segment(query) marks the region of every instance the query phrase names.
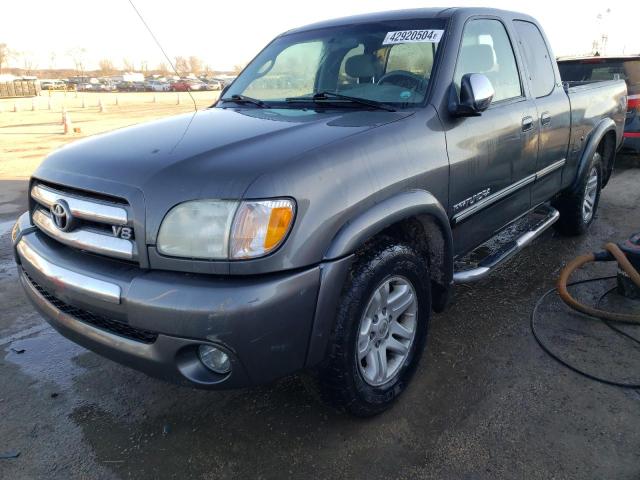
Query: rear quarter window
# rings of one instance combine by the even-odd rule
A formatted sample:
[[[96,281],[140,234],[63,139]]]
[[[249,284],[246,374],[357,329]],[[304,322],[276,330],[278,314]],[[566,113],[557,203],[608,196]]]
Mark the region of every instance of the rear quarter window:
[[[539,29],[535,24],[525,21],[514,21],[514,25],[519,37],[519,45],[524,57],[526,63],[528,75],[532,89],[533,96],[537,98],[543,97],[548,95],[553,91],[555,84],[555,75],[551,56],[545,41]]]

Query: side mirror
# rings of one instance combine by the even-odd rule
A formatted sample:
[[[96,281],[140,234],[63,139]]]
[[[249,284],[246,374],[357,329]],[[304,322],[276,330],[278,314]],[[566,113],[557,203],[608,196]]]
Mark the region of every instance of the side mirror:
[[[470,73],[463,76],[461,80],[460,93],[460,100],[457,99],[457,93],[454,85],[451,86],[450,97],[450,109],[451,113],[457,116],[478,116],[489,107],[495,94],[495,91],[490,81],[484,74]]]

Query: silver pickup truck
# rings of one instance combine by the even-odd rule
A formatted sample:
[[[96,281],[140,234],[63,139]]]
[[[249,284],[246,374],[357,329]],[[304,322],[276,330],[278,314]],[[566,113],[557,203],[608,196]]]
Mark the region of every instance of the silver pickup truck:
[[[455,283],[481,279],[552,224],[568,236],[585,233],[596,215],[601,189],[608,183],[622,138],[627,101],[624,81],[609,81],[564,88],[544,32],[535,20],[519,13],[473,8],[394,11],[328,21],[288,31],[267,45],[209,109],[135,126],[75,142],[49,155],[30,179],[30,210],[21,216],[12,233],[20,280],[33,304],[60,333],[93,351],[149,374],[196,387],[219,389],[264,383],[304,369],[312,372],[325,399],[358,415],[373,415],[385,409],[402,393],[414,372],[426,342],[430,316],[446,307]]]

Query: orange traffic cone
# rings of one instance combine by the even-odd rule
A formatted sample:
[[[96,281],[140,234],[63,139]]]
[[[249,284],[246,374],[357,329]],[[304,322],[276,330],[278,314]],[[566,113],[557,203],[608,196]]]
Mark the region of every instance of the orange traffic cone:
[[[72,132],[73,132],[73,128],[70,116],[66,111],[63,115],[64,123],[63,128],[64,126],[64,134],[68,134]]]

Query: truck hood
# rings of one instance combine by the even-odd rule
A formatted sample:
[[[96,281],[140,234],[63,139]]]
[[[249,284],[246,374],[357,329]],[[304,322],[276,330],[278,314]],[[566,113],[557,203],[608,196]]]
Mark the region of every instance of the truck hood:
[[[240,108],[236,109],[211,108],[205,110],[171,117],[90,137],[70,144],[50,154],[35,173],[33,177],[67,186],[119,196],[128,196],[128,192],[134,189],[142,193],[148,205],[160,197],[174,203],[199,198],[240,198],[253,180],[262,174],[286,167],[283,163],[299,159],[301,154],[341,139],[406,117],[411,112],[357,111],[321,112],[310,110]]]

